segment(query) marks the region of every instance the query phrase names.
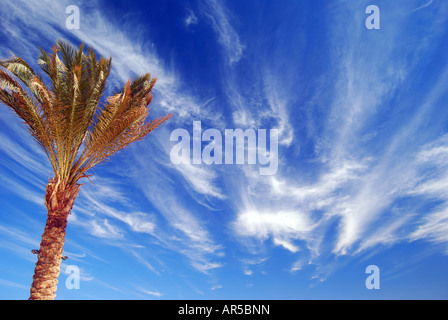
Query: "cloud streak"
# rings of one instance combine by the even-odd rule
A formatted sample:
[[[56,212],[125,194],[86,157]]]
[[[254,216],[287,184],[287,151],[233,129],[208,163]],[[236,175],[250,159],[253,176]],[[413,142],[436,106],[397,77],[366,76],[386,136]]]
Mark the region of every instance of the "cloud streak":
[[[228,12],[226,12],[226,8],[219,2],[215,0],[204,0],[202,3],[204,8],[204,12],[217,36],[217,40],[221,45],[225,54],[229,64],[231,65],[239,61],[243,57],[244,47],[237,32],[230,22],[230,18]]]

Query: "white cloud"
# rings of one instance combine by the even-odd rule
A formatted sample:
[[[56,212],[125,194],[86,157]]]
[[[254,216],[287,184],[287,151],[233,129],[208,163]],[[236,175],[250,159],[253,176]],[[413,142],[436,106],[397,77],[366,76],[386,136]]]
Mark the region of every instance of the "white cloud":
[[[251,265],[258,265],[263,263],[268,260],[268,257],[264,257],[266,258],[254,258],[242,259],[242,261],[244,264]]]
[[[126,212],[116,208],[106,203],[117,203],[116,199],[110,197],[114,192],[110,194],[105,194],[101,193],[102,188],[96,189],[97,184],[93,186],[85,186],[81,191],[81,197],[75,204],[75,211],[79,211],[82,210],[91,212],[94,215],[98,214],[102,215],[106,215],[111,217],[126,224],[131,231],[153,235],[155,234],[155,227],[154,216],[150,214],[136,211]],[[102,225],[96,223],[94,230],[95,234],[105,236],[104,232],[110,232],[113,238],[121,237],[121,233],[119,228],[112,225],[105,219]]]
[[[186,19],[185,20],[185,24],[187,27],[191,25],[195,25],[198,24],[198,19],[194,12],[193,11],[189,11],[189,13]]]
[[[4,235],[6,240],[7,239],[14,240],[14,242],[20,242],[30,247],[34,247],[38,245],[38,241],[28,234],[16,228],[10,227],[0,226],[0,234]]]
[[[290,269],[290,272],[294,273],[294,272],[302,270],[303,266],[303,265],[302,261],[296,261],[292,266]]]
[[[103,238],[112,239],[123,238],[123,232],[117,227],[110,224],[107,219],[105,219],[101,222],[102,221],[90,221],[85,225],[91,230],[91,234],[98,237]]]
[[[233,123],[238,126],[242,128],[251,127],[255,127],[256,123],[254,119],[250,116],[248,110],[238,110],[233,112],[232,117],[233,115]]]
[[[276,125],[279,131],[279,144],[289,147],[292,143],[294,138],[294,131],[289,119],[288,109],[289,105],[288,97],[292,96],[289,93],[282,89],[282,76],[278,75],[274,76],[273,73],[266,68],[263,78],[265,95],[270,109],[267,113],[267,116],[273,117],[276,121]]]
[[[444,135],[432,142],[425,145],[417,155],[417,159],[422,170],[426,175],[421,176],[416,186],[409,191],[409,195],[432,199],[443,200],[442,204],[438,205],[434,210],[420,219],[419,224],[415,231],[409,235],[409,240],[414,241],[420,239],[425,239],[437,243],[444,243],[448,247],[448,158],[447,154],[448,148],[448,135]]]
[[[420,239],[425,239],[437,243],[444,243],[446,246],[448,243],[448,207],[445,207],[430,214],[424,217],[422,222],[413,233],[410,234],[409,238],[413,241]]]
[[[292,252],[296,252],[300,249],[292,241],[303,237],[304,238],[313,230],[314,226],[310,218],[306,215],[298,211],[259,211],[253,209],[239,213],[232,226],[238,235],[245,237],[254,237],[264,241],[271,236],[274,244],[281,246]]]
[[[223,48],[230,65],[239,61],[243,57],[244,46],[241,42],[239,35],[232,26],[229,20],[229,15],[225,8],[221,3],[215,0],[203,0],[204,8],[204,12],[212,26],[212,27],[216,34],[219,42]]]
[[[216,284],[212,286],[211,289],[212,291],[223,288],[223,286],[219,284]]]
[[[29,286],[27,285],[22,284],[6,280],[2,279],[0,279],[0,285],[8,287],[17,288],[28,290],[29,290]]]
[[[248,269],[245,269],[244,272],[245,275],[249,276],[253,274],[253,271]]]
[[[161,292],[148,290],[140,287],[138,289],[142,292],[148,295],[154,296],[157,297],[161,297],[166,294]]]
[[[202,165],[184,164],[180,164],[174,166],[177,171],[186,179],[194,190],[200,194],[207,195],[221,199],[224,199],[225,197],[220,189],[215,186],[214,181],[217,177],[216,172],[209,167]]]
[[[427,7],[431,5],[434,1],[435,0],[429,0],[428,2],[413,10],[410,12],[415,12],[422,9]]]
[[[131,250],[130,252],[135,256],[137,260],[147,268],[156,274],[160,276],[160,273],[154,268],[152,264],[147,261],[143,256],[143,255],[135,250]]]

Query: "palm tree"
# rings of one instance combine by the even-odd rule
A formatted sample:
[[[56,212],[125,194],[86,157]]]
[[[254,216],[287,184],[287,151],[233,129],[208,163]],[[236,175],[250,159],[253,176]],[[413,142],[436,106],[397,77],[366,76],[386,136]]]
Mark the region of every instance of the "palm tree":
[[[50,300],[55,299],[68,217],[81,187],[80,179],[88,177],[87,172],[98,164],[102,163],[115,153],[135,141],[143,139],[146,135],[171,117],[171,114],[149,122],[146,121],[149,113],[148,106],[153,98],[151,92],[156,80],[150,74],[146,74],[126,83],[122,89],[105,99],[101,100],[111,68],[111,59],[99,58],[91,47],[85,55],[83,44],[78,48],[59,40],[49,53],[41,49],[38,63],[51,82],[49,87],[40,76],[21,58],[14,55],[10,59],[0,60],[0,101],[13,110],[18,117],[23,120],[30,133],[47,155],[55,176],[50,179],[46,187],[45,204],[48,211],[47,219],[39,250],[29,299],[46,299]]]

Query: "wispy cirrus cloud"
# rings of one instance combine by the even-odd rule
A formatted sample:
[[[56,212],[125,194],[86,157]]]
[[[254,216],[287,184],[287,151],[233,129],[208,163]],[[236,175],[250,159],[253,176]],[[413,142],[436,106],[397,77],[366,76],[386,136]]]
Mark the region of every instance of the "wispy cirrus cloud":
[[[198,18],[194,12],[190,10],[188,13],[188,15],[185,19],[185,24],[187,27],[191,25],[195,25],[198,24],[199,19]]]
[[[426,215],[420,218],[419,225],[409,236],[410,240],[415,241],[421,239],[425,239],[438,244],[442,244],[446,246],[445,252],[448,254],[448,163],[448,135],[443,135],[442,137],[424,146],[418,154],[417,159],[420,165],[420,171],[427,173],[420,177],[419,181],[415,187],[409,191],[410,195],[441,202]]]
[[[230,21],[230,17],[225,6],[222,5],[219,1],[213,0],[204,0],[201,4],[204,9],[203,13],[208,19],[215,32],[218,41],[221,45],[227,60],[230,65],[237,62],[242,58],[244,51],[244,46],[239,35]]]
[[[435,0],[429,0],[428,2],[411,11],[411,12],[415,12],[419,10],[423,9],[431,5],[434,1]]]
[[[145,294],[152,296],[158,297],[159,298],[163,296],[165,294],[157,291],[152,291],[139,287],[138,290],[139,290]]]
[[[18,288],[27,290],[29,289],[28,286],[26,286],[22,284],[6,280],[2,279],[0,279],[0,285],[8,287]]]
[[[133,172],[142,172],[146,173],[135,180],[139,188],[146,197],[164,218],[169,225],[169,230],[165,230],[163,238],[158,238],[166,246],[180,252],[188,258],[191,262],[193,267],[202,272],[206,273],[210,270],[220,267],[222,264],[216,261],[223,254],[221,245],[216,244],[206,226],[202,221],[201,217],[188,207],[182,199],[178,197],[179,187],[173,179],[171,174],[168,170],[158,171],[154,171],[155,159],[147,156],[152,154],[152,152],[144,152],[145,156],[141,156],[137,158],[133,168]]]
[[[322,261],[333,268],[338,267],[328,260],[330,255],[356,255],[379,245],[391,245],[411,239],[425,239],[440,243],[445,241],[445,205],[432,212],[417,207],[409,213],[409,192],[425,194],[444,202],[446,159],[438,155],[443,154],[444,146],[437,136],[443,128],[442,119],[435,120],[433,130],[422,130],[445,104],[446,69],[440,71],[438,80],[433,82],[426,93],[412,99],[395,100],[398,93],[415,85],[419,86],[419,78],[410,83],[409,76],[418,73],[427,52],[436,44],[426,41],[419,41],[400,27],[412,19],[397,7],[390,7],[387,14],[395,14],[396,22],[372,41],[362,30],[354,28],[347,31],[347,22],[332,22],[331,55],[322,76],[335,80],[324,89],[333,94],[322,95],[320,102],[329,104],[308,113],[308,119],[313,121],[312,125],[303,124],[310,132],[296,143],[314,145],[313,157],[306,155],[314,164],[311,172],[302,171],[300,165],[308,166],[303,153],[283,160],[277,175],[268,179],[246,175],[250,188],[240,188],[242,196],[238,212],[233,224],[233,230],[243,238],[264,240],[271,239],[273,245],[280,245],[289,251],[296,252],[305,247],[310,251],[309,260],[298,260],[290,270],[299,270],[305,263]],[[288,124],[289,100],[288,90],[270,87],[271,94],[266,95],[271,108],[279,118],[279,124]],[[424,156],[433,155],[439,165],[437,179],[421,182],[428,173],[421,170]],[[444,30],[441,26],[445,20],[441,19],[424,31],[423,38],[441,42]],[[348,13],[358,8],[340,3],[330,9]],[[321,241],[328,231],[333,228],[337,222],[336,235],[331,243]],[[269,83],[282,83],[276,72],[269,72]],[[324,280],[331,271],[316,267]],[[350,22],[363,24],[362,15]],[[418,151],[426,143],[433,147]],[[405,54],[409,49],[412,54],[412,60]],[[287,142],[279,151],[286,152]],[[416,222],[419,226],[415,232],[412,227]],[[415,45],[408,47],[405,41],[410,41]],[[320,128],[316,129],[314,123],[319,123]],[[321,110],[327,113],[322,117]],[[315,87],[317,93],[321,88]]]

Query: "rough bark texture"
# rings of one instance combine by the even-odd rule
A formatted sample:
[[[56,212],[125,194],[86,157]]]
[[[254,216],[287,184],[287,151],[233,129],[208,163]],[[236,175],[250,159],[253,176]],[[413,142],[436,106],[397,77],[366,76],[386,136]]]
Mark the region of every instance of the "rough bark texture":
[[[52,178],[49,182],[46,189],[45,202],[48,211],[47,220],[40,246],[40,250],[34,273],[32,286],[31,287],[29,300],[52,300],[56,297],[56,293],[61,261],[65,239],[67,220],[79,191],[79,185],[65,185],[64,181],[60,181],[56,178]]]

